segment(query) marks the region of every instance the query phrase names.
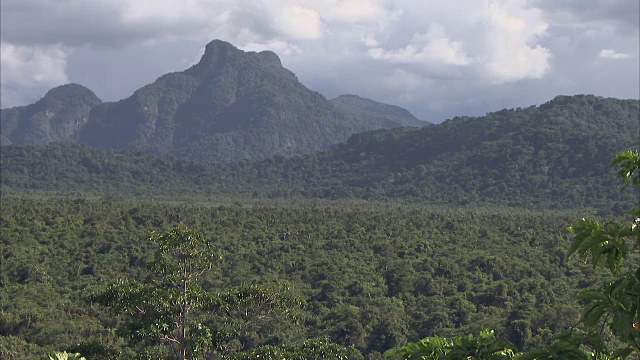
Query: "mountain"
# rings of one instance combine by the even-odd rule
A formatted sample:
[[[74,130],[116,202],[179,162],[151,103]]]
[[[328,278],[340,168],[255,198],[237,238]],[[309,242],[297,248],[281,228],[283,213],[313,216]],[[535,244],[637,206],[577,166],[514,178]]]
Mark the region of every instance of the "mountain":
[[[277,55],[271,51],[244,52],[223,41],[216,40],[208,44],[199,63],[184,71],[164,75],[152,83],[136,91],[132,96],[119,102],[103,104],[92,109],[89,122],[81,130],[80,142],[91,146],[122,149],[134,149],[153,154],[168,155],[204,162],[225,163],[248,159],[264,159],[275,155],[290,156],[314,152],[345,141],[351,134],[363,131],[402,125],[400,121],[391,121],[383,117],[364,117],[335,105],[320,94],[305,87],[292,72],[283,67]]]
[[[89,90],[79,85],[72,84],[53,89],[41,100],[32,105],[2,110],[1,144],[39,144],[53,142],[80,142],[93,147],[136,150],[155,155],[171,155],[195,161],[214,163],[227,163],[247,159],[263,159],[278,155],[289,157],[324,150],[347,139],[352,134],[373,129],[424,125],[404,109],[354,97],[341,97],[332,102],[301,84],[293,73],[283,67],[277,55],[271,51],[255,52],[244,52],[223,41],[215,40],[207,45],[200,61],[187,70],[163,75],[154,82],[139,89],[126,99],[116,102],[103,103]]]
[[[391,128],[409,126],[417,126],[419,127],[430,124],[419,120],[407,110],[401,107],[378,102],[370,99],[360,97],[356,95],[342,95],[330,100],[333,104],[345,110],[356,113],[360,118],[367,119],[377,119],[383,124],[385,128]]]
[[[597,206],[622,199],[608,163],[617,151],[640,148],[640,101],[603,98],[591,95],[559,96],[544,104],[523,109],[506,109],[479,117],[461,117],[418,129],[408,128],[375,131],[354,135],[343,145],[331,152],[317,155],[313,161],[324,169],[315,172],[334,174],[331,182],[305,179],[299,164],[283,171],[299,183],[308,182],[300,187],[308,196],[313,189],[323,196],[386,197],[414,198],[435,203],[450,204],[480,203],[530,207],[566,207]],[[315,182],[321,186],[309,186]]]
[[[80,85],[74,84],[67,84],[50,90],[44,97],[35,103],[27,106],[23,106],[0,110],[0,135],[2,145],[15,144],[43,144],[53,142],[76,142],[79,138],[79,130],[87,123],[90,110],[95,106],[103,102],[90,90]]]
[[[245,161],[224,166],[200,164],[177,159],[144,157],[139,153],[123,153],[69,145],[34,146],[8,146],[2,153],[2,191],[37,189],[48,191],[82,191],[95,194],[116,193],[122,196],[156,196],[164,194],[202,197],[204,193],[213,196],[224,194],[275,197],[398,199],[441,205],[508,206],[534,209],[592,207],[609,213],[613,209],[626,209],[629,202],[637,202],[638,194],[620,193],[620,185],[609,166],[610,159],[620,150],[640,148],[640,101],[602,98],[590,95],[560,96],[538,107],[503,110],[480,117],[461,117],[423,128],[411,127],[374,131],[353,135],[346,143],[329,151],[286,159],[280,156],[260,161]]]

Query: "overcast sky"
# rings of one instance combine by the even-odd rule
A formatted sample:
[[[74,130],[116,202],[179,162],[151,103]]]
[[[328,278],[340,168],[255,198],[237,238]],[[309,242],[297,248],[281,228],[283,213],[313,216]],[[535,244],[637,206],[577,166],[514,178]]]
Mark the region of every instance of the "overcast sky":
[[[69,82],[83,84],[104,101],[120,100],[165,73],[183,70],[198,61],[207,43],[215,38],[225,40],[244,50],[272,50],[279,55],[284,66],[295,72],[302,83],[330,98],[348,93],[406,107],[420,119],[436,122],[458,115],[481,115],[504,108],[523,107],[548,101],[557,95],[594,94],[607,97],[640,98],[640,7],[637,0],[247,0],[2,0],[0,4],[1,108],[33,103],[51,88]]]

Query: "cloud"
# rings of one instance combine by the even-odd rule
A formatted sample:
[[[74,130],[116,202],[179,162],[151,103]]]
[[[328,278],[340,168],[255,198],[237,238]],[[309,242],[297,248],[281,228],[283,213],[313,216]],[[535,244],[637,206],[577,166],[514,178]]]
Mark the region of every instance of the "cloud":
[[[328,96],[353,93],[406,106],[420,117],[438,122],[448,115],[478,114],[524,99],[517,107],[536,100],[545,101],[560,93],[594,93],[605,96],[634,97],[639,93],[638,75],[640,6],[637,0],[316,0],[105,0],[80,1],[64,0],[1,0],[0,5],[0,39],[3,45],[2,70],[2,106],[13,106],[37,100],[52,86],[70,79],[86,85],[104,100],[119,100],[166,72],[183,70],[201,55],[204,45],[213,39],[225,40],[244,50],[272,50],[280,56],[284,66],[292,70],[305,85]],[[622,59],[613,68],[607,59]],[[40,82],[34,75],[41,73]]]
[[[542,18],[540,10],[528,7],[526,1],[487,1],[483,3],[469,3],[469,13],[462,19],[467,21],[456,21],[446,18],[436,21],[440,14],[435,13],[425,19],[432,19],[426,32],[415,34],[406,46],[399,49],[386,50],[380,46],[368,50],[369,55],[375,59],[394,63],[421,64],[438,72],[448,72],[442,65],[464,66],[466,75],[479,81],[496,84],[512,82],[530,78],[537,79],[542,78],[550,69],[551,50],[540,44],[545,37],[548,26]],[[442,2],[437,3],[446,9],[452,5]],[[448,13],[459,14],[454,9],[448,8]],[[437,21],[447,21],[446,26]],[[435,73],[431,71],[424,74]]]
[[[510,1],[508,2],[491,2],[486,5],[482,12],[486,26],[482,39],[485,46],[484,52],[476,57],[476,61],[482,64],[481,68],[486,71],[490,80],[495,83],[511,82],[530,78],[539,79],[547,73],[550,67],[551,51],[538,43],[545,37],[548,26],[542,18],[541,13],[538,9],[526,7],[526,2],[520,1]]]
[[[341,1],[335,0],[325,1],[322,6],[324,15],[323,17],[328,21],[333,21],[347,23],[351,23],[374,22],[378,21],[386,16],[386,12],[383,6],[375,0],[343,0]]]
[[[291,56],[297,54],[301,52],[300,48],[286,41],[280,40],[273,40],[262,43],[258,42],[254,43],[250,43],[245,45],[241,47],[242,50],[260,52],[260,51],[269,50],[274,52],[280,56]]]
[[[446,36],[444,29],[439,23],[432,23],[426,33],[418,33],[414,35],[409,45],[402,49],[387,51],[379,47],[370,49],[368,52],[371,57],[375,59],[388,61],[398,63],[436,63],[450,65],[468,65],[470,60],[464,51],[462,41],[453,41]]]
[[[34,95],[39,94],[41,89],[48,89],[69,82],[66,70],[66,63],[69,52],[65,47],[59,45],[31,46],[23,46],[2,42],[0,46],[0,85],[2,93],[2,106],[6,104],[21,103],[32,100]]]
[[[611,31],[623,36],[637,36],[639,30],[640,4],[637,0],[591,0],[587,1],[565,0],[533,0],[532,4],[542,10],[545,17],[552,25],[560,27],[572,27],[582,29],[596,29],[599,31]]]
[[[288,6],[276,14],[276,19],[277,27],[287,38],[294,39],[319,39],[322,35],[320,20],[320,15],[315,9],[299,6]]]
[[[616,52],[616,51],[609,49],[604,49],[602,50],[601,50],[598,56],[601,58],[617,60],[630,58],[632,56],[629,54]]]

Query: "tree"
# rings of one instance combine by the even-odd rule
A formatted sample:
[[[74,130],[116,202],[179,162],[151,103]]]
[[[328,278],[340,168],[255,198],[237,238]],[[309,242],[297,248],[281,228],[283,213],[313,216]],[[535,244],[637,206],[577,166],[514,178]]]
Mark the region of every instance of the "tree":
[[[273,360],[287,359],[292,360],[320,359],[343,360],[359,360],[364,358],[359,351],[352,346],[348,347],[333,343],[327,339],[309,339],[299,344],[282,346],[278,347],[274,346],[262,346],[243,353],[235,354],[228,359],[237,360],[260,359]]]
[[[48,359],[51,360],[86,360],[86,358],[77,353],[58,352],[56,351],[48,355]]]
[[[96,302],[107,307],[116,315],[124,315],[123,325],[119,327],[117,333],[144,347],[139,357],[153,359],[161,356],[183,360],[200,358],[233,351],[240,352],[246,350],[243,345],[232,347],[232,343],[262,325],[262,321],[278,314],[290,319],[296,317],[296,309],[303,305],[302,301],[290,293],[288,288],[280,286],[244,285],[216,293],[206,292],[201,285],[201,277],[213,270],[219,258],[211,243],[199,232],[182,225],[160,234],[155,234],[150,238],[158,247],[153,260],[147,266],[147,275],[141,281],[134,279],[120,280],[108,286],[106,290],[94,297]]]
[[[586,262],[590,260],[594,268],[607,268],[614,278],[598,288],[588,288],[579,293],[579,300],[588,301],[580,321],[586,329],[586,333],[581,334],[573,329],[557,337],[557,341],[547,349],[533,351],[525,355],[522,359],[554,359],[562,356],[578,359],[624,359],[633,354],[640,355],[640,268],[637,261],[628,262],[630,255],[640,253],[640,205],[626,212],[632,216],[631,225],[613,221],[604,223],[584,218],[569,227],[569,231],[576,235],[569,249],[569,255],[576,254]],[[629,150],[618,153],[611,161],[611,167],[617,166],[616,175],[623,180],[622,192],[630,185],[640,187],[640,152]],[[612,335],[619,344],[615,350],[609,349],[611,345],[604,339]],[[589,345],[589,349],[584,348],[584,344]]]
[[[607,268],[614,277],[613,281],[598,288],[587,289],[580,293],[579,299],[589,301],[581,321],[589,329],[599,330],[600,335],[606,328],[626,346],[613,353],[622,356],[640,352],[640,315],[639,311],[640,299],[640,265],[633,268],[625,266],[630,254],[640,252],[640,205],[626,212],[633,217],[630,225],[612,221],[603,223],[583,218],[568,229],[576,235],[568,254],[575,253],[585,261],[590,259],[594,268],[600,267]],[[640,186],[640,152],[629,150],[618,154],[611,160],[611,166],[618,166],[616,173],[624,182],[622,191],[630,185]],[[596,348],[595,351],[600,352],[606,350]]]
[[[599,267],[608,269],[613,276],[613,280],[597,288],[584,289],[579,295],[579,300],[588,301],[580,321],[586,331],[573,328],[566,332],[557,335],[555,341],[545,349],[538,349],[522,354],[515,353],[515,346],[503,340],[497,340],[492,331],[483,330],[477,340],[470,335],[450,339],[438,337],[429,337],[420,341],[386,351],[385,356],[409,360],[418,359],[434,360],[455,359],[500,359],[545,360],[559,359],[610,360],[625,359],[633,354],[637,356],[640,352],[640,267],[637,261],[628,262],[631,254],[640,253],[640,205],[626,212],[632,217],[631,225],[613,221],[603,223],[583,218],[567,229],[576,235],[568,251],[569,255],[576,254],[586,262],[591,261],[594,269]],[[613,167],[617,165],[616,173],[623,181],[623,192],[629,185],[640,186],[640,152],[630,150],[616,154],[609,164]],[[615,341],[608,341],[607,337],[613,337]],[[618,348],[613,351],[611,343]]]
[[[384,357],[392,357],[397,359],[410,360],[453,360],[458,359],[481,360],[496,360],[517,359],[516,349],[514,345],[503,339],[497,339],[494,334],[493,330],[483,329],[477,338],[471,335],[465,336],[460,336],[450,339],[442,337],[429,337],[414,343],[410,343],[401,347],[390,349],[384,353]]]
[[[175,358],[182,360],[196,357],[203,350],[211,345],[212,333],[201,323],[203,311],[211,306],[215,298],[202,289],[199,279],[203,274],[212,270],[218,258],[210,242],[204,239],[202,234],[185,226],[177,226],[165,233],[154,235],[149,239],[159,245],[153,261],[148,264],[148,272],[146,278],[140,281],[134,279],[120,280],[108,286],[106,290],[94,299],[100,304],[109,307],[113,313],[125,315],[124,326],[119,328],[119,334],[146,345],[163,345],[168,347]]]

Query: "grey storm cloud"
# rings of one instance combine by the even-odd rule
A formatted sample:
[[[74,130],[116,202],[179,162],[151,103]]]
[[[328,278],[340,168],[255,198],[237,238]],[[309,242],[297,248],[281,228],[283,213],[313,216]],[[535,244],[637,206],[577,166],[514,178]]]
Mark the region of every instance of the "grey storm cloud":
[[[571,0],[535,0],[533,4],[541,8],[550,20],[560,25],[564,24],[571,25],[581,25],[594,22],[614,27],[618,31],[620,35],[627,35],[632,36],[638,33],[640,8],[640,2],[636,0],[613,1],[607,0],[593,0],[589,1]]]
[[[226,40],[245,50],[274,50],[305,85],[330,97],[350,92],[406,107],[420,118],[436,122],[458,115],[479,115],[500,109],[541,103],[559,94],[593,93],[597,95],[630,98],[639,98],[639,2],[635,0],[457,0],[339,0],[110,0],[76,1],[70,0],[3,0],[0,4],[0,51],[2,108],[34,102],[52,87],[68,82],[78,82],[92,89],[105,101],[119,100],[165,73],[183,70],[198,60],[206,43],[214,39]]]

